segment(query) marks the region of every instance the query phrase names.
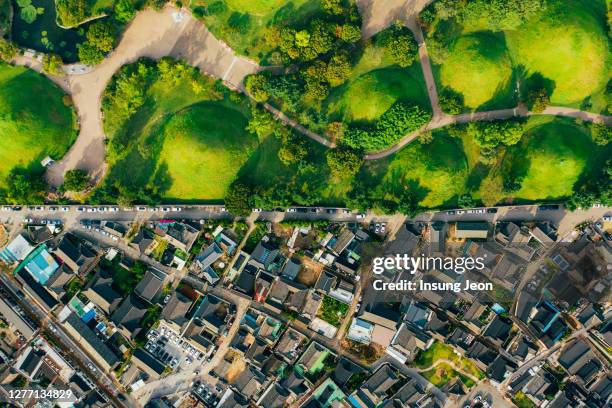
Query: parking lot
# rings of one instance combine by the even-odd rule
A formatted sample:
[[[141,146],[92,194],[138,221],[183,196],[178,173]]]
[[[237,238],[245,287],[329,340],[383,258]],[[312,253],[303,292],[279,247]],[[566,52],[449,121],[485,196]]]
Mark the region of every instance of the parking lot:
[[[157,329],[152,329],[147,335],[148,340],[144,348],[149,351],[165,364],[169,366],[176,371],[189,368],[195,362],[202,362],[207,356],[203,353],[194,347],[176,332],[161,324]]]

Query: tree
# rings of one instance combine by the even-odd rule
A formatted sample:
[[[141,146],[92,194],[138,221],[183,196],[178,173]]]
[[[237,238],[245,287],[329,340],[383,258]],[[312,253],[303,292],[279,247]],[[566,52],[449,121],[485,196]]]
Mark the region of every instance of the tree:
[[[593,123],[591,126],[591,133],[593,141],[598,145],[602,146],[606,146],[612,139],[612,131],[610,127],[603,123]]]
[[[289,133],[290,136],[284,138],[282,147],[278,150],[278,156],[281,162],[286,165],[290,165],[298,163],[304,159],[307,156],[308,152],[306,145],[303,139],[296,137]]]
[[[104,53],[97,48],[93,46],[86,42],[77,46],[78,50],[78,54],[80,62],[86,65],[96,65],[100,63],[104,58]]]
[[[459,196],[458,201],[458,203],[459,207],[464,208],[470,208],[474,206],[474,201],[472,197],[471,193],[469,193]]]
[[[119,21],[124,23],[132,20],[136,14],[136,10],[131,0],[121,0],[115,5],[114,14],[115,18]]]
[[[296,46],[303,48],[308,46],[310,42],[310,33],[306,30],[301,30],[301,31],[295,33],[295,42]]]
[[[45,189],[45,185],[41,177],[25,170],[25,169],[15,168],[10,171],[6,178],[6,189],[7,201],[16,204],[39,203],[43,202],[43,194]]]
[[[446,113],[453,115],[459,114],[463,111],[464,107],[464,100],[463,95],[459,93],[448,87],[444,87],[440,93],[439,100],[439,104],[441,109]]]
[[[326,70],[325,74],[325,78],[331,87],[335,87],[340,85],[345,82],[348,78],[351,72],[351,65],[348,54],[343,52],[332,56]]]
[[[78,25],[86,18],[87,12],[87,0],[56,0],[55,2],[59,23],[65,27],[70,27]]]
[[[495,121],[491,122],[483,122],[479,123],[473,122],[468,125],[467,129],[468,135],[472,136],[476,144],[480,147],[486,149],[492,149],[502,144],[509,146],[513,145],[519,142],[524,132],[524,128],[521,122],[515,121]]]
[[[251,118],[248,123],[245,129],[249,132],[257,135],[259,140],[263,140],[267,136],[273,133],[277,126],[281,126],[274,118],[272,114],[267,111],[256,106],[253,106],[251,110]]]
[[[345,178],[349,179],[355,176],[359,170],[363,162],[362,158],[356,151],[343,147],[339,147],[337,148],[328,150],[326,156],[327,164],[330,169],[332,176],[339,178]]]
[[[348,43],[355,43],[361,39],[361,29],[357,25],[351,24],[345,24],[343,25],[337,25],[335,33],[337,37],[344,41]]]
[[[247,91],[255,101],[260,102],[266,102],[269,98],[269,94],[267,90],[268,77],[264,74],[254,74],[250,75],[246,78],[245,85]]]
[[[87,188],[89,180],[87,172],[83,170],[79,169],[74,169],[66,172],[64,178],[64,186],[67,191],[73,191],[77,192],[85,190]]]
[[[395,25],[386,30],[382,34],[382,43],[385,49],[385,51],[396,64],[402,67],[409,67],[416,59],[417,55],[417,45],[410,30],[407,27],[396,24]]]
[[[63,75],[63,69],[62,71],[63,63],[62,59],[58,55],[52,54],[46,54],[43,58],[43,70],[48,73],[54,75]]]
[[[425,145],[430,144],[433,140],[433,134],[431,130],[430,130],[422,132],[419,136],[418,139],[418,140],[420,144]]]
[[[330,14],[335,15],[339,15],[343,13],[343,9],[342,4],[343,0],[321,0],[321,6],[323,10]]]
[[[543,112],[550,103],[550,98],[546,89],[544,88],[540,88],[538,89],[529,91],[526,102],[528,107],[531,112],[539,113]]]
[[[111,51],[113,49],[115,40],[114,37],[114,32],[113,28],[111,24],[106,22],[96,22],[89,26],[86,34],[87,42],[92,46],[104,53]]]
[[[0,58],[5,61],[10,61],[17,55],[18,49],[14,44],[9,41],[2,38],[0,38]]]
[[[233,183],[228,189],[225,199],[225,206],[230,213],[237,216],[245,216],[251,213],[253,204],[252,194],[253,193],[250,187],[244,184],[238,183]]]

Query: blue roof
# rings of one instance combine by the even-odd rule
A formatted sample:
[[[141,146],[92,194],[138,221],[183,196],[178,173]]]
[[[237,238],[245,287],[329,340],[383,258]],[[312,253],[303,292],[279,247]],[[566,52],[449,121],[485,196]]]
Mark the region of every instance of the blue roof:
[[[51,254],[47,251],[46,246],[42,245],[30,254],[24,261],[23,267],[33,276],[36,281],[42,285],[44,285],[48,280],[57,270],[60,267]]]
[[[92,309],[90,310],[82,316],[81,315],[81,320],[85,323],[87,323],[93,319],[96,315],[96,313],[94,309]]]

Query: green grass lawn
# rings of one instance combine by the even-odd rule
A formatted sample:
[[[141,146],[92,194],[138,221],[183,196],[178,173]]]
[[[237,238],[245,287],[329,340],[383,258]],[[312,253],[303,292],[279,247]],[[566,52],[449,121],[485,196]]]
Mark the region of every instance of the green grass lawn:
[[[451,361],[459,368],[469,374],[480,379],[485,377],[483,372],[470,360],[456,353],[452,347],[436,340],[426,351],[421,351],[416,360],[413,361],[412,365],[421,368],[427,368],[432,366],[439,360],[446,360]],[[446,363],[440,363],[439,366]]]
[[[512,71],[511,62],[505,46],[503,35],[495,34],[488,32],[480,32],[459,36],[450,47],[450,52],[448,57],[441,66],[440,75],[440,82],[445,87],[449,87],[463,95],[465,104],[469,108],[476,109],[484,105],[503,105],[508,102],[512,104],[513,100],[507,101],[508,93],[512,94]]]
[[[347,122],[360,121],[375,121],[397,101],[406,101],[429,110],[429,102],[420,65],[415,63],[407,69],[396,66],[379,68],[374,68],[370,71],[355,77],[346,84],[333,90],[326,103],[328,112],[333,119],[342,120]]]
[[[187,200],[213,200],[223,197],[227,188],[235,178],[240,168],[248,159],[257,144],[257,138],[244,130],[248,119],[239,111],[214,102],[203,102],[178,113],[169,120],[164,129],[164,139],[159,166],[167,166],[168,174],[172,181],[171,187],[166,193],[166,197]]]
[[[556,199],[567,197],[572,193],[574,185],[581,180],[598,161],[598,157],[604,155],[593,143],[590,135],[584,127],[579,127],[567,120],[534,117],[529,121],[527,134],[518,145],[509,148],[503,163],[504,173],[506,177],[518,178],[523,180],[519,191],[515,193],[515,198],[523,200]]]
[[[524,97],[530,86],[543,84],[551,92],[551,104],[575,107],[596,112],[605,112],[609,108],[605,92],[610,75],[610,56],[606,22],[606,8],[603,0],[551,0],[543,12],[515,30],[508,30],[494,34],[476,26],[462,27],[452,20],[439,22],[431,31],[429,41],[433,42],[433,32],[440,39],[441,49],[434,47],[430,51],[439,66],[434,70],[439,87],[448,86],[464,96],[466,106],[475,110],[486,110],[517,106],[515,91],[518,79]]]
[[[452,366],[446,363],[440,363],[434,368],[421,373],[421,375],[425,378],[436,387],[442,387],[451,381],[458,377],[460,378],[465,385],[469,388],[473,387],[476,383],[474,381],[458,372],[452,368]]]
[[[463,149],[459,140],[448,137],[444,132],[435,132],[433,141],[429,144],[423,145],[416,141],[390,157],[366,164],[369,172],[375,179],[376,188],[380,190],[404,188],[402,186],[412,186],[419,196],[421,206],[428,208],[440,207],[464,192],[468,174],[468,168],[466,159]]]
[[[6,175],[16,166],[41,170],[39,162],[48,155],[55,159],[59,159],[64,155],[76,138],[75,123],[75,116],[72,109],[63,103],[64,92],[58,87],[41,75],[29,69],[0,64],[0,147],[0,187],[4,183]]]
[[[321,319],[325,321],[334,326],[338,327],[344,318],[350,306],[329,296],[324,296],[322,304],[317,314]]]
[[[320,2],[316,0],[206,0],[195,0],[189,4],[196,15],[207,14],[200,16],[213,34],[227,43],[240,54],[245,55],[259,61],[263,64],[278,63],[273,57],[271,62],[271,49],[265,42],[264,36],[266,27],[273,25],[285,26],[295,24],[300,24],[320,10]]]
[[[591,95],[597,95],[603,92],[610,77],[609,64],[610,58],[608,37],[603,14],[598,13],[597,1],[585,0],[555,0],[548,2],[548,9],[539,19],[518,30],[506,33],[507,44],[514,62],[524,66],[528,74],[538,73],[554,83],[551,102],[555,104],[576,106]]]

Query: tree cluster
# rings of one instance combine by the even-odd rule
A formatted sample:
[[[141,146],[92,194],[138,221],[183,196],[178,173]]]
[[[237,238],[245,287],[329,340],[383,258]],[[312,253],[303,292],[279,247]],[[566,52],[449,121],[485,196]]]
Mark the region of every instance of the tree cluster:
[[[25,169],[19,168],[15,168],[10,171],[5,180],[6,189],[0,190],[0,201],[13,204],[36,204],[43,203],[44,199],[44,194],[46,185],[41,175],[33,173]]]
[[[461,113],[465,108],[463,95],[459,93],[448,87],[446,87],[441,90],[439,97],[439,103],[440,107],[444,112],[452,115],[456,115]]]
[[[89,27],[86,34],[86,41],[83,43],[78,45],[78,54],[81,62],[87,65],[97,65],[103,60],[106,54],[113,49],[115,41],[115,35],[113,26],[108,22],[100,22],[92,23]]]
[[[516,29],[531,18],[535,16],[546,7],[546,0],[440,0],[434,3],[434,8],[438,17],[444,20],[454,18],[462,25],[473,27],[475,26],[480,27],[493,31],[512,30]]]
[[[83,170],[79,169],[74,169],[66,172],[64,179],[64,190],[69,191],[79,192],[84,190],[88,187],[89,179],[87,172]]]
[[[399,140],[403,136],[418,129],[427,123],[431,118],[431,114],[418,106],[411,106],[401,102],[397,102],[385,112],[373,126],[349,126],[344,133],[343,142],[348,146],[354,149],[370,151],[380,150],[391,145]]]
[[[541,88],[529,91],[526,102],[528,107],[530,111],[535,113],[539,113],[543,112],[550,103],[550,98],[548,92],[545,88]]]
[[[592,138],[595,143],[600,146],[605,146],[612,141],[612,129],[604,123],[593,123],[591,126],[591,132]]]
[[[88,5],[86,0],[56,0],[55,2],[58,19],[61,25],[65,27],[71,27],[79,25],[87,16],[87,7]]]
[[[394,63],[402,67],[409,67],[417,58],[417,44],[411,31],[405,26],[399,24],[395,24],[382,33],[380,41],[384,48],[386,53]]]
[[[46,54],[43,58],[43,71],[53,75],[63,75],[63,69],[62,71],[63,63],[61,57],[55,54],[48,53],[50,54]]]
[[[363,162],[363,159],[359,153],[351,149],[342,146],[335,149],[330,149],[327,151],[326,158],[327,164],[333,177],[350,179],[354,177],[360,169]]]
[[[5,61],[10,61],[16,56],[18,52],[18,48],[12,43],[6,39],[0,38],[0,59],[1,59]]]
[[[501,145],[511,146],[517,144],[524,134],[524,127],[522,123],[517,121],[493,121],[491,122],[472,122],[467,127],[468,135],[472,137],[477,145],[483,149],[494,149]]]

